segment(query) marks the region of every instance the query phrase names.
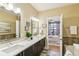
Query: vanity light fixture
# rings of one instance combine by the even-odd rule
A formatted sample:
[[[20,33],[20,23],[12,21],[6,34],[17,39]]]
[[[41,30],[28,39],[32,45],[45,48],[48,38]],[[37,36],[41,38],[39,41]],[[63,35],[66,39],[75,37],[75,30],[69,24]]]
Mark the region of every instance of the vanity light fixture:
[[[13,9],[13,4],[10,4],[10,3],[6,5],[5,8],[5,9],[10,10],[12,11]]]
[[[0,3],[0,7],[3,7],[5,5],[2,3]]]
[[[21,13],[21,9],[19,8],[14,7],[12,3],[0,3],[0,7],[5,8],[3,9],[9,10],[15,13],[16,14],[20,14]]]
[[[21,13],[21,9],[20,8],[16,8],[15,10],[14,8],[14,12],[17,14]]]

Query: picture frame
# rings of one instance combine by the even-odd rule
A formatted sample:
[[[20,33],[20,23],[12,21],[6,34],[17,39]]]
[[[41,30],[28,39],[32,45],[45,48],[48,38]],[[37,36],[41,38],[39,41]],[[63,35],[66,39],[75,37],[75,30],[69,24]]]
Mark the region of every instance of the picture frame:
[[[26,21],[25,30],[26,31],[28,31],[30,26],[30,22],[28,21]]]
[[[42,27],[45,28],[46,28],[47,25],[46,24],[42,24]]]

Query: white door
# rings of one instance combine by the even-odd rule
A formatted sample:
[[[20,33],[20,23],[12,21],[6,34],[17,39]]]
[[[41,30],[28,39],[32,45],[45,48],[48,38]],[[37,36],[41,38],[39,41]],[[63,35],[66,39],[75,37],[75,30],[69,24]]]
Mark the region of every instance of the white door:
[[[48,41],[47,39],[48,43],[48,46],[51,45],[61,46],[59,47],[62,48],[62,39],[61,41],[62,37],[62,15],[58,15],[58,16],[49,17],[48,20],[47,24],[48,22]],[[62,49],[60,49],[61,51],[62,54]]]

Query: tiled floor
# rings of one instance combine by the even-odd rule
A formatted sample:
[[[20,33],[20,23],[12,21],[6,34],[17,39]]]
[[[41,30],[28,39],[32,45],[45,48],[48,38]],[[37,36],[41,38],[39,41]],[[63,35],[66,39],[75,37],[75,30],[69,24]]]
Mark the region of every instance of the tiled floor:
[[[60,47],[58,46],[50,45],[48,50],[46,49],[43,50],[41,54],[41,56],[60,56]]]

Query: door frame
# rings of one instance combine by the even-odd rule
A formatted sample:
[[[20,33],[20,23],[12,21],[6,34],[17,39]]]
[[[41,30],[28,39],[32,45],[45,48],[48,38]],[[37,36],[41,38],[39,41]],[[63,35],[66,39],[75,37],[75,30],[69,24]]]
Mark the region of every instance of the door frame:
[[[61,45],[60,50],[60,54],[62,57],[62,45],[63,33],[63,14],[59,14],[61,15],[54,15],[56,16],[60,16],[60,20],[61,18],[60,23],[60,40],[61,42],[60,47]],[[47,20],[47,47],[49,50],[48,41],[48,22],[49,20],[48,19],[50,19],[54,17],[55,16],[49,16],[51,17],[47,17],[46,21]]]

